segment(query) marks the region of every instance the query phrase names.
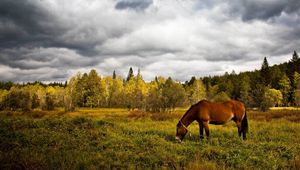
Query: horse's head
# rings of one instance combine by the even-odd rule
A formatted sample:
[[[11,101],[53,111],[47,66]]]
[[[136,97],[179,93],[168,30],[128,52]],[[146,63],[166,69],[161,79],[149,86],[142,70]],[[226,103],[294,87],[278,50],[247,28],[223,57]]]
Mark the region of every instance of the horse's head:
[[[176,138],[176,141],[180,143],[183,139],[188,131],[186,127],[182,122],[181,120],[180,120],[177,125],[176,135],[175,140]]]

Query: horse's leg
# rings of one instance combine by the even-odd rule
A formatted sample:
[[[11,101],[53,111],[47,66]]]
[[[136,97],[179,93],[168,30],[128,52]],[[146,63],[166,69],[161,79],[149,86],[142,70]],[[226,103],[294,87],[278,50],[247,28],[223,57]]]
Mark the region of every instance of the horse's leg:
[[[209,139],[209,130],[208,121],[204,122],[203,121],[203,125],[205,129],[205,134],[206,132],[207,139]]]
[[[236,123],[238,130],[239,137],[241,137],[242,133],[241,121],[236,121]]]
[[[199,122],[199,126],[200,138],[200,142],[203,138],[204,140],[203,132],[204,134],[204,130],[203,127],[204,129],[203,124],[202,122]]]

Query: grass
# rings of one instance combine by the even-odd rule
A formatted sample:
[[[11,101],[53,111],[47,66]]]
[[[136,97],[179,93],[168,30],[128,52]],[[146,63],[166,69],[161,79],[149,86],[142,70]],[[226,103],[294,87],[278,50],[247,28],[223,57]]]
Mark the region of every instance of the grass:
[[[71,113],[65,113],[59,110],[50,112],[34,111],[26,113],[16,112],[0,112],[0,169],[182,169],[300,169],[300,126],[299,122],[300,112],[293,110],[273,110],[267,113],[248,111],[250,129],[247,142],[237,138],[237,131],[234,122],[219,126],[210,125],[211,139],[199,142],[198,125],[194,123],[188,127],[191,134],[186,136],[183,143],[179,144],[174,141],[176,123],[183,113],[184,109],[177,110],[173,113],[161,114],[156,113],[152,114],[138,111],[130,112],[124,109],[82,109]]]

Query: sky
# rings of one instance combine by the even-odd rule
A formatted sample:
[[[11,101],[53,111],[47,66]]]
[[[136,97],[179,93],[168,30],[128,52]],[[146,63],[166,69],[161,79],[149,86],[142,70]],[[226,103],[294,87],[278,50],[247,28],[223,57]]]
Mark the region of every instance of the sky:
[[[83,73],[95,68],[101,76],[112,75],[113,71],[125,78],[131,66],[136,73],[139,68],[143,77],[147,81],[153,80],[155,76],[171,77],[180,81],[189,80],[192,76],[201,77],[211,75],[221,75],[234,69],[236,73],[260,69],[264,56],[268,59],[270,65],[277,64],[290,60],[294,50],[300,51],[300,0],[295,0],[0,0],[0,81],[24,82],[31,81],[65,81],[79,72]]]

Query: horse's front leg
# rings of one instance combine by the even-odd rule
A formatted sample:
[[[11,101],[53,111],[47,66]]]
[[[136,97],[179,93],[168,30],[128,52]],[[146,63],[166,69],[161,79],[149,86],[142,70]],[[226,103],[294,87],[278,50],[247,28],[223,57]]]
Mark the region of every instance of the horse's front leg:
[[[201,142],[204,138],[203,134],[204,132],[204,128],[203,130],[204,127],[202,122],[199,122],[199,128],[200,136],[200,140]]]
[[[205,134],[206,132],[207,139],[209,139],[209,125],[208,127],[209,122],[208,121],[204,121],[206,122],[203,122],[203,125],[205,129]]]

